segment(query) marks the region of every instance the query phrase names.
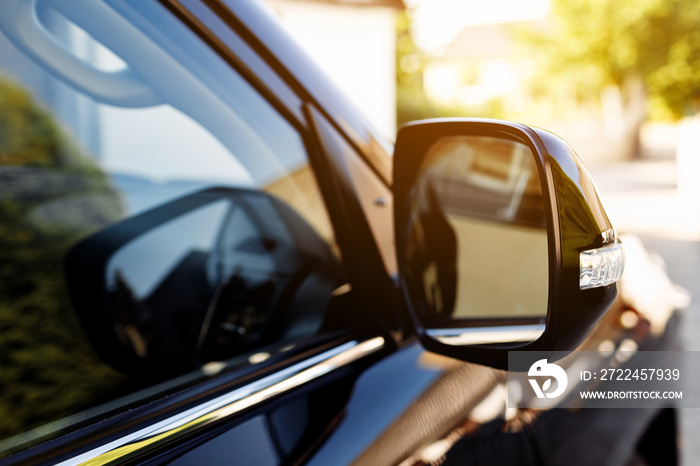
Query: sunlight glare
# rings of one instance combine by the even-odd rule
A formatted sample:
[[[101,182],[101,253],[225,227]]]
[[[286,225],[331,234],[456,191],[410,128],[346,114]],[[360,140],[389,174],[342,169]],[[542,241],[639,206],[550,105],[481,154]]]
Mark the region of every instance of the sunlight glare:
[[[428,51],[434,51],[445,46],[459,34],[463,28],[470,25],[509,22],[541,19],[550,13],[550,0],[491,0],[487,2],[475,0],[405,0],[406,5],[410,8],[415,8],[414,27],[415,39],[418,46]]]

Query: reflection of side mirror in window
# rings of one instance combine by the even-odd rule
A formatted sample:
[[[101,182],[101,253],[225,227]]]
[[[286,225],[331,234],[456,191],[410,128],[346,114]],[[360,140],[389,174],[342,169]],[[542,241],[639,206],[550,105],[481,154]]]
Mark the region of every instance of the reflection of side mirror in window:
[[[88,336],[102,358],[121,371],[149,373],[188,369],[198,363],[227,358],[271,343],[292,341],[316,333],[322,324],[334,290],[342,281],[340,265],[330,248],[307,222],[283,202],[262,192],[216,188],[191,194],[116,224],[82,241],[66,257],[66,277],[72,300]]]

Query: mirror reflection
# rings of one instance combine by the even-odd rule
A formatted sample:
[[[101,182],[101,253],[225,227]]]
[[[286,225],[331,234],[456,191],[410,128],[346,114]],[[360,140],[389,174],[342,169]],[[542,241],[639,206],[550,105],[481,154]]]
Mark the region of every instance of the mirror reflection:
[[[76,302],[76,309],[86,325],[94,325],[85,315],[100,312],[108,328],[93,326],[91,332],[107,339],[116,334],[122,351],[144,360],[148,359],[178,368],[184,364],[224,359],[273,343],[280,344],[297,340],[317,333],[324,321],[335,290],[342,282],[341,266],[330,247],[303,218],[279,199],[261,192],[226,188],[214,188],[193,193],[114,225],[86,239],[72,250],[67,260],[67,279],[76,286],[82,286],[87,275],[104,274],[104,287],[87,306]],[[95,303],[105,303],[101,312]]]
[[[546,316],[549,280],[548,245],[544,198],[534,154],[525,143],[505,137],[473,136],[441,137],[427,152],[410,196],[410,218],[408,228],[408,276],[417,292],[424,295],[426,318],[443,323],[450,320],[533,317],[542,319]]]

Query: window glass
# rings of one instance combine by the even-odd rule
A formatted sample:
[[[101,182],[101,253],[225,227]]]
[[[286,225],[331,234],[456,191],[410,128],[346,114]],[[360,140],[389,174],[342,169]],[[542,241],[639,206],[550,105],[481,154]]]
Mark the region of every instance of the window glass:
[[[172,387],[188,369],[195,379],[247,352],[308,337],[321,331],[336,288],[344,283],[328,217],[299,132],[217,55],[157,2],[81,1],[37,5],[36,20],[18,21],[24,10],[7,1],[0,4],[0,328],[0,441],[5,453],[89,417],[123,405],[139,396],[118,399],[148,387]]]

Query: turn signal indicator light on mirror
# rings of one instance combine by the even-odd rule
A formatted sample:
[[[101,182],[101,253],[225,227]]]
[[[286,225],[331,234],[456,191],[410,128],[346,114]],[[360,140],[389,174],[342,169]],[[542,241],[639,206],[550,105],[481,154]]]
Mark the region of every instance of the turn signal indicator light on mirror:
[[[608,286],[620,280],[623,274],[625,262],[624,249],[622,244],[619,240],[612,243],[596,249],[587,250],[580,253],[580,272],[579,283],[580,289],[587,289]]]

